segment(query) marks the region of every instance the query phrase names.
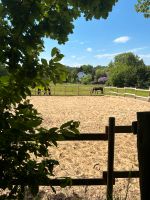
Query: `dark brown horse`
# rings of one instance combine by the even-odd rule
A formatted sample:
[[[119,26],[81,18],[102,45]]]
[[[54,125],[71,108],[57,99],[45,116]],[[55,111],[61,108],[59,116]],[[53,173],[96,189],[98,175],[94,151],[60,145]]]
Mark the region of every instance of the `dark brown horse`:
[[[101,91],[101,95],[102,93],[103,95],[104,91],[103,87],[93,87],[91,91],[91,94],[95,93],[96,94],[97,93],[98,95],[98,91]]]
[[[51,95],[51,90],[48,86],[48,88],[44,88],[44,95],[48,95],[46,94]]]
[[[41,89],[39,87],[37,93],[39,95],[41,95]]]

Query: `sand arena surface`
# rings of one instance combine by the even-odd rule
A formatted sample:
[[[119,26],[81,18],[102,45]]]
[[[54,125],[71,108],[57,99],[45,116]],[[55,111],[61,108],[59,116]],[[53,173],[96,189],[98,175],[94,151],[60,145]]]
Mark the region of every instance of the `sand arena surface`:
[[[116,117],[116,125],[131,125],[132,121],[136,121],[136,112],[143,111],[150,111],[150,103],[130,98],[107,96],[79,96],[71,97],[41,96],[35,97],[31,97],[31,101],[42,115],[43,119],[43,126],[47,128],[57,126],[58,128],[61,124],[70,120],[75,120],[80,121],[80,129],[81,133],[97,133],[105,131],[105,126],[108,125],[108,117]],[[99,141],[95,142],[91,141],[92,142],[59,142],[58,147],[49,150],[53,157],[59,161],[60,165],[54,169],[56,176],[60,177],[64,176],[88,178],[101,177],[103,170],[107,170],[107,142]],[[116,134],[115,143],[115,170],[138,170],[138,166],[136,148],[136,136],[132,134]],[[77,199],[79,195],[82,199],[97,200],[105,194],[106,188],[105,186],[101,186],[97,187],[93,186],[88,187],[82,186],[84,187],[75,187],[62,189],[58,188],[58,193],[62,192],[63,194],[53,197],[49,197],[49,199]],[[130,185],[127,199],[131,199],[136,200],[140,199],[139,194],[138,179],[132,179]],[[124,179],[118,179],[114,187],[117,198],[118,196],[125,197],[128,181]],[[46,195],[48,195],[50,191],[47,187],[45,187]]]

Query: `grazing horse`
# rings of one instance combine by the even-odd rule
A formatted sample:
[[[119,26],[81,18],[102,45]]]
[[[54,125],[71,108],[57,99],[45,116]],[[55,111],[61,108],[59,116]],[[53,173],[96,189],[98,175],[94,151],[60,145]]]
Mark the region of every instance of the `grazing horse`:
[[[95,93],[96,94],[97,93],[98,95],[98,91],[101,91],[101,94],[105,93],[104,92],[103,87],[93,87],[91,91],[91,94]]]
[[[38,88],[38,92],[37,90],[38,95],[41,95],[41,89]]]
[[[48,88],[44,88],[44,95],[47,95],[48,92],[48,95],[51,95],[51,91],[49,87]]]

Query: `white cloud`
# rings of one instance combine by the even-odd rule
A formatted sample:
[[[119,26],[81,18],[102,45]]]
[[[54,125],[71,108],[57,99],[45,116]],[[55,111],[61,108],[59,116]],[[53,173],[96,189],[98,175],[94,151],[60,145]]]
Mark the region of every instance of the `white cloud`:
[[[135,53],[144,49],[148,47],[139,47],[137,48],[129,49],[128,52],[132,52]]]
[[[133,53],[137,52],[146,48],[147,47],[138,47],[140,48],[136,48],[123,51],[114,53],[110,53],[98,54],[93,57],[100,58],[102,58],[111,59],[115,57],[116,55],[129,52],[133,52]],[[144,55],[139,55],[139,57],[148,58],[149,58],[150,54],[142,54]]]
[[[123,37],[119,37],[113,40],[113,42],[118,43],[125,43],[130,40],[130,37],[128,36],[121,36]]]
[[[89,47],[85,50],[88,52],[92,52],[92,48]]]
[[[93,57],[99,58],[102,58],[111,59],[115,56],[123,52],[119,52],[117,53],[112,53],[102,54],[98,54]]]
[[[101,61],[105,60],[106,63],[106,60],[109,61],[113,60],[116,55],[127,52],[133,52],[134,54],[135,51],[143,49],[144,48],[136,48],[131,51],[131,50],[121,52],[113,53],[99,54],[95,55],[94,57],[98,59],[101,59]],[[148,54],[136,54],[140,57],[139,58],[143,59],[145,64],[148,65],[150,65],[150,53],[146,53]]]
[[[72,55],[71,58],[76,58],[76,56],[74,55]]]
[[[150,58],[150,54],[140,54],[137,56],[144,58]]]
[[[112,53],[98,54],[93,57],[95,57],[99,59],[101,58],[112,59],[117,55],[120,54],[127,52],[125,53],[130,52],[135,52],[134,49],[132,50],[128,50],[120,52]],[[140,56],[138,57],[146,58],[150,58],[150,54],[142,54],[137,56]],[[140,49],[139,47],[138,49]]]

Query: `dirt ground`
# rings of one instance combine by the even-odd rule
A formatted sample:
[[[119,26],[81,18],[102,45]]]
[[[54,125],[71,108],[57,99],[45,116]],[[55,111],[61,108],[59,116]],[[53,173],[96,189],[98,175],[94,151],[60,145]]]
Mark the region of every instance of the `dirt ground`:
[[[104,133],[106,124],[107,126],[109,117],[116,117],[116,125],[131,125],[132,121],[136,121],[136,112],[143,111],[150,111],[150,103],[130,98],[110,96],[77,96],[73,97],[39,96],[38,97],[32,96],[31,101],[42,115],[43,119],[43,126],[47,128],[57,126],[58,128],[61,124],[70,120],[80,121],[80,133],[97,133],[101,132]],[[102,171],[107,170],[107,142],[100,141],[96,142],[90,141],[92,142],[59,142],[58,147],[54,147],[49,150],[53,157],[59,161],[60,165],[55,168],[54,172],[57,177],[63,177],[65,176],[83,178],[100,178],[102,175]],[[138,166],[136,148],[136,136],[132,134],[116,134],[115,141],[115,164],[114,166],[115,170],[138,170]],[[51,189],[47,187],[42,187],[43,192],[40,193],[44,195],[43,199],[72,200],[82,199],[87,200],[96,200],[105,199],[106,186],[87,186],[78,187],[72,186],[74,187],[61,188],[57,187],[57,194],[55,195],[51,194]],[[138,179],[117,179],[114,188],[115,199],[127,199],[138,200],[140,199],[138,183]]]

